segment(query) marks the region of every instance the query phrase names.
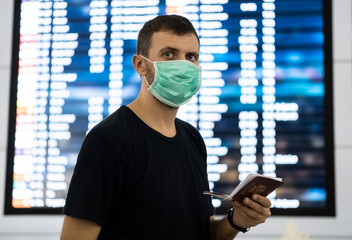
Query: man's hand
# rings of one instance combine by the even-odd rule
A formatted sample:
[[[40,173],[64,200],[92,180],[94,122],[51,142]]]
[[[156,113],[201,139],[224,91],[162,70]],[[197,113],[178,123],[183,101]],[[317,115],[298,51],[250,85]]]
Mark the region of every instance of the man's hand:
[[[95,240],[97,239],[100,232],[101,228],[100,226],[93,222],[81,219],[65,216],[62,230],[61,235],[61,240]]]
[[[233,222],[238,226],[245,228],[253,227],[259,224],[264,223],[269,216],[271,216],[271,212],[270,209],[271,203],[269,199],[265,197],[261,196],[257,194],[253,194],[251,198],[245,198],[242,203],[237,201],[232,203],[234,208]]]
[[[245,228],[253,227],[261,223],[264,223],[271,214],[270,209],[271,203],[269,199],[261,196],[257,194],[253,194],[251,199],[245,198],[242,203],[236,201],[232,203],[234,208],[233,221],[236,225],[240,227]],[[210,239],[215,240],[233,240],[236,235],[237,235],[238,231],[233,228],[229,223],[227,217],[220,220],[215,220],[213,215],[210,218]]]

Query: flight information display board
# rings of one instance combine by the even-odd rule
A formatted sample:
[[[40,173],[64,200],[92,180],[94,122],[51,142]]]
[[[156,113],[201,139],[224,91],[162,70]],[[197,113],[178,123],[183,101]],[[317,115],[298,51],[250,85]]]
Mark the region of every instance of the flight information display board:
[[[16,213],[59,213],[64,204],[67,191],[82,141],[91,128],[122,105],[130,103],[138,94],[141,79],[132,66],[131,60],[136,51],[136,37],[145,22],[161,14],[177,14],[187,17],[194,25],[200,37],[200,64],[203,69],[202,87],[197,95],[187,104],[179,109],[178,117],[190,123],[199,130],[206,144],[209,182],[211,191],[229,193],[250,172],[284,178],[284,184],[270,195],[273,214],[288,215],[334,215],[334,183],[332,105],[331,20],[331,2],[322,0],[165,0],[24,0],[15,2],[15,16],[8,154],[6,200],[5,212],[9,214]],[[213,198],[213,203],[219,214],[225,213],[230,203]]]

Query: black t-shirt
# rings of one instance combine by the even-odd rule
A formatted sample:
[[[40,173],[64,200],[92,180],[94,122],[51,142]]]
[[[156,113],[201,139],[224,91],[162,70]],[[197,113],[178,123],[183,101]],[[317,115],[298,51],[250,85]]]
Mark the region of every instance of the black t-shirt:
[[[204,143],[198,131],[189,124],[178,119],[175,120],[177,133],[173,138],[166,137],[151,128],[140,119],[127,106],[123,106],[90,131],[82,146],[73,175],[63,213],[69,216],[89,220],[98,223],[102,228],[98,239],[193,239],[209,239],[209,217],[214,213],[210,197],[202,194],[204,190],[209,190],[206,167],[206,151]]]

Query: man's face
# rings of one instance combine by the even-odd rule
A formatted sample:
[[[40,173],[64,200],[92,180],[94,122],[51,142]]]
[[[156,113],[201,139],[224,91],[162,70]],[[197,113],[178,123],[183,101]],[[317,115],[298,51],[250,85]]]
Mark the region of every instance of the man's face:
[[[187,60],[198,65],[199,65],[199,45],[197,37],[191,33],[179,36],[170,32],[155,32],[152,36],[151,41],[151,45],[149,51],[149,56],[148,58],[152,61],[158,61],[181,60]],[[146,79],[150,85],[153,81],[155,72],[154,68],[150,62],[146,61],[147,70]]]

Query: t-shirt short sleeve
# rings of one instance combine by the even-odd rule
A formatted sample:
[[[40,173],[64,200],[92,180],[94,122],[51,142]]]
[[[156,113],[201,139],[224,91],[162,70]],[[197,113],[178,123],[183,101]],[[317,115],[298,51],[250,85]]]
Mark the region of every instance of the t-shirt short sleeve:
[[[87,136],[81,148],[71,181],[65,206],[63,210],[64,214],[75,218],[79,218],[95,222],[102,227],[105,221],[108,217],[122,189],[125,170],[124,172],[125,165],[121,162],[117,153],[108,139],[98,134],[93,134]]]

